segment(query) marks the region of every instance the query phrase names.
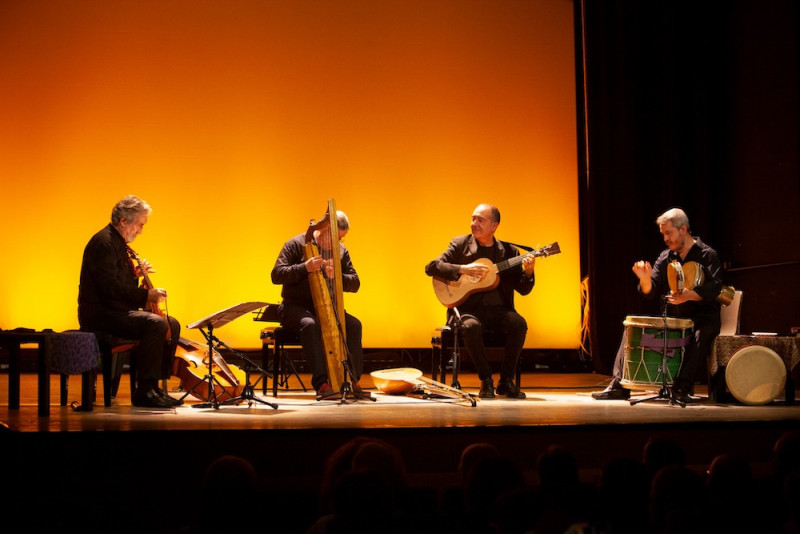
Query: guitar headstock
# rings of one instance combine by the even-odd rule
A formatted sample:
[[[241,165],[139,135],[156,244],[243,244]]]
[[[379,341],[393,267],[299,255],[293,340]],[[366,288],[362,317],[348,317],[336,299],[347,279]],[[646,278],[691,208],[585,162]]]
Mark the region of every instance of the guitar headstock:
[[[548,256],[560,253],[561,251],[558,242],[555,242],[535,250],[531,253],[535,256]]]

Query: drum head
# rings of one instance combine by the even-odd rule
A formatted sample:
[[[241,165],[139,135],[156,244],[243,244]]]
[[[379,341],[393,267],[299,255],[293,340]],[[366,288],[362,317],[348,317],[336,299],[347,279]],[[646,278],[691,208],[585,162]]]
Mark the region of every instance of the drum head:
[[[629,326],[641,328],[652,328],[663,329],[664,323],[664,318],[660,316],[627,316],[623,323],[624,326]],[[692,320],[688,319],[672,317],[667,317],[667,328],[671,330],[679,330],[693,328],[694,325]]]
[[[786,377],[786,370],[784,362],[776,352],[766,347],[759,345],[750,345],[737,350],[727,364],[725,374],[726,381],[729,391],[739,402],[749,405],[762,405],[770,403],[784,390]]]

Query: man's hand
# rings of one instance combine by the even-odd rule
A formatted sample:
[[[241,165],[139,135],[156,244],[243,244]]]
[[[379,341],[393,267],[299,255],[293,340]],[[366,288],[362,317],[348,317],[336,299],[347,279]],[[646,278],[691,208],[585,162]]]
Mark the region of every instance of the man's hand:
[[[334,274],[334,269],[332,261],[329,259],[323,259],[321,255],[319,255],[309,259],[305,263],[306,270],[310,273],[317,272],[324,269],[324,274],[329,278],[333,278]]]
[[[148,295],[147,302],[159,302],[165,300],[167,297],[167,293],[165,289],[159,288],[153,288],[148,290]]]
[[[652,282],[651,277],[652,271],[652,267],[650,263],[646,261],[637,261],[632,268],[633,273],[639,278],[641,290],[645,294],[649,294],[652,289]]]
[[[154,273],[155,271],[150,263],[145,259],[140,259],[134,270],[137,277],[141,277],[145,274]]]
[[[535,261],[535,257],[531,255],[526,255],[523,259],[522,264],[525,274],[529,277],[534,274]]]
[[[681,304],[685,302],[692,301],[701,301],[702,299],[694,290],[690,289],[685,289],[681,292],[670,293],[667,297],[668,303],[675,305]]]
[[[325,262],[321,255],[317,255],[307,260],[305,263],[306,270],[310,273],[317,272],[322,268]]]
[[[459,268],[459,274],[481,278],[486,275],[489,271],[489,266],[482,263],[475,262],[475,263],[461,265]]]

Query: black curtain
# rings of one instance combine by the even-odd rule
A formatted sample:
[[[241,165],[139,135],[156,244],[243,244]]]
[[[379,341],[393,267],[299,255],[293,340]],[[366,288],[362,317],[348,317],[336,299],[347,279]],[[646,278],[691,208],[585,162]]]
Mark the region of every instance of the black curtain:
[[[576,20],[578,85],[582,270],[589,283],[591,358],[596,371],[609,373],[627,315],[659,315],[658,302],[639,297],[631,267],[639,259],[652,261],[664,247],[655,218],[670,207],[681,206],[689,216],[693,232],[717,250],[726,266],[725,282],[745,291],[742,326],[786,332],[800,324],[797,240],[800,236],[800,179],[798,175],[798,11],[795,0],[690,1],[576,0]],[[775,276],[786,285],[779,296],[766,289]],[[766,231],[774,237],[764,243]],[[772,194],[758,193],[766,187]]]

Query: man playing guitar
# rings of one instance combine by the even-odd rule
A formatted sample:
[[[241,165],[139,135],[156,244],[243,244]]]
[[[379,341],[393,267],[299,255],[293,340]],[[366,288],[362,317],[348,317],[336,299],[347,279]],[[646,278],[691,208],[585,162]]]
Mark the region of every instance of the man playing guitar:
[[[535,258],[532,254],[522,258],[521,263],[498,274],[499,283],[468,293],[464,300],[448,309],[448,323],[455,328],[459,327],[457,318],[460,314],[460,326],[465,346],[472,358],[481,381],[480,399],[495,399],[495,390],[491,369],[487,359],[482,336],[484,328],[505,334],[506,342],[496,394],[521,399],[526,396],[513,381],[527,331],[527,321],[514,309],[514,292],[524,295],[530,294],[535,282],[534,272]],[[425,271],[429,276],[445,281],[456,281],[463,277],[483,279],[490,273],[491,265],[520,256],[519,251],[509,243],[498,240],[493,236],[500,222],[500,211],[491,204],[479,204],[472,213],[471,234],[455,237],[445,252],[426,266]],[[479,262],[481,258],[489,262]]]

